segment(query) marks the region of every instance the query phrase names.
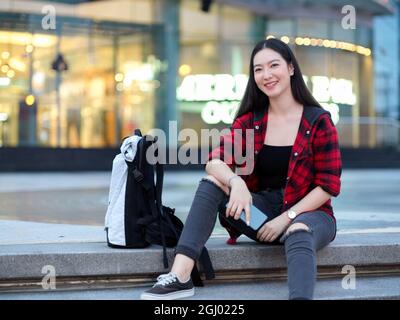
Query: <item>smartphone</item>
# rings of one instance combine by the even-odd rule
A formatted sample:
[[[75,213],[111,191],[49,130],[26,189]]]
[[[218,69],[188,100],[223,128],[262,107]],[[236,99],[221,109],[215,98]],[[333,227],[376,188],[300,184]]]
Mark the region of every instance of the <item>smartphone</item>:
[[[263,212],[253,205],[251,205],[250,210],[250,226],[252,229],[257,230],[261,227],[268,218],[268,215]],[[246,217],[244,209],[240,217],[246,224]]]
[[[253,205],[250,208],[250,227],[255,230],[259,229],[264,222],[268,219],[268,216],[263,212]],[[246,222],[246,218],[245,211],[243,211],[241,215],[241,219],[245,222]]]

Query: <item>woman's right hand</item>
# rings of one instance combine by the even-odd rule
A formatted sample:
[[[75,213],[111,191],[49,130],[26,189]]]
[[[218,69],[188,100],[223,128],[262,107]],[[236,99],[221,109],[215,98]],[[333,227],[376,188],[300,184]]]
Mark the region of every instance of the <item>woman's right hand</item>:
[[[244,181],[240,177],[236,177],[233,179],[231,179],[231,189],[229,203],[228,201],[226,212],[226,217],[232,216],[234,219],[238,220],[243,210],[245,211],[246,219],[247,224],[249,225],[250,219],[250,207],[252,203],[252,197]]]

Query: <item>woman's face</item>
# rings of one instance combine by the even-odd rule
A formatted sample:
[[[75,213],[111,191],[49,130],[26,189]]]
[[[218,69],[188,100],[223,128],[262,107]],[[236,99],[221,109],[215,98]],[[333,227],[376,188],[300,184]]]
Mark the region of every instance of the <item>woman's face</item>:
[[[263,92],[270,98],[276,98],[285,93],[290,92],[290,78],[293,73],[293,65],[288,65],[281,55],[277,52],[268,48],[260,50],[254,57],[253,62],[253,69],[255,81],[259,89]]]

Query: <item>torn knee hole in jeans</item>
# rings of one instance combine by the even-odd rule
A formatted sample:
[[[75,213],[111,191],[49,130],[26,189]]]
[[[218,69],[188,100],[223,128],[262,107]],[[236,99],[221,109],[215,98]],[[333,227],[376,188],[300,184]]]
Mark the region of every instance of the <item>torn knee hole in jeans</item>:
[[[307,228],[306,230],[304,227],[300,228],[295,228],[294,230],[290,230],[286,231],[284,235],[281,237],[280,242],[283,243],[289,236],[295,234],[295,233],[299,233],[303,232],[306,233],[313,234],[313,230],[310,227],[306,226]]]

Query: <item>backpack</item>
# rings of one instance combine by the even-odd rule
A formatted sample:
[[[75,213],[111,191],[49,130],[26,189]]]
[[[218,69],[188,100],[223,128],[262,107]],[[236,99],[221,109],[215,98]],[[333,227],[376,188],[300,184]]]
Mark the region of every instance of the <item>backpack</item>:
[[[168,268],[168,262],[166,248],[176,246],[183,228],[183,223],[175,214],[175,209],[162,205],[162,193],[164,172],[163,165],[159,163],[151,164],[147,161],[146,153],[149,148],[156,146],[157,138],[149,135],[143,136],[137,128],[133,136],[125,138],[121,146],[121,153],[116,156],[113,161],[108,206],[105,221],[105,228],[108,246],[112,248],[144,248],[150,245],[161,245],[163,249],[163,260],[164,268]],[[205,272],[206,279],[214,279],[214,272],[207,249],[204,247],[199,260]],[[193,282],[197,286],[203,285],[196,265],[192,273]],[[158,149],[155,148],[154,156],[158,156]]]

